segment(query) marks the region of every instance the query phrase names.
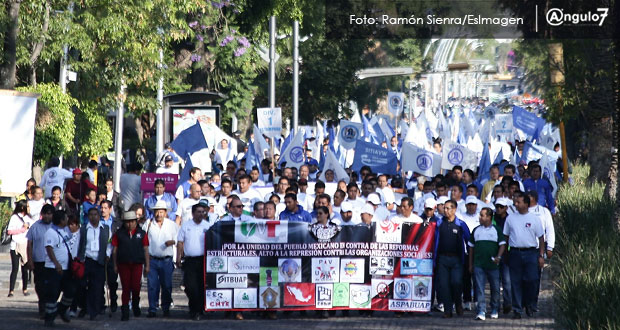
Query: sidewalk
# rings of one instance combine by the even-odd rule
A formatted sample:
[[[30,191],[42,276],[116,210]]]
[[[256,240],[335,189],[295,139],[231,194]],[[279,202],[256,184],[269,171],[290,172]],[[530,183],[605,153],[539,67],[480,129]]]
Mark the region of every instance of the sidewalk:
[[[286,318],[279,313],[278,321],[265,320],[257,313],[244,313],[246,320],[240,321],[224,318],[224,312],[211,313],[201,321],[192,321],[187,318],[187,300],[183,292],[177,287],[173,289],[174,309],[171,310],[171,318],[163,318],[160,313],[156,319],[146,319],[147,294],[144,286],[141,294],[143,316],[139,318],[130,318],[130,322],[120,322],[120,310],[113,314],[111,319],[107,315],[100,315],[94,322],[87,319],[74,319],[67,325],[57,318],[56,329],[83,329],[87,330],[102,329],[110,330],[117,329],[155,330],[162,329],[196,329],[213,326],[217,329],[240,329],[267,330],[282,329],[290,330],[295,328],[302,329],[422,329],[549,329],[554,328],[552,290],[549,268],[545,268],[539,302],[540,311],[533,319],[525,316],[520,320],[510,320],[511,314],[505,315],[501,314],[499,319],[493,320],[489,318],[485,321],[474,321],[474,312],[466,311],[464,316],[443,320],[437,312],[433,316],[407,315],[402,318],[395,318],[392,312],[375,312],[372,318],[359,317],[356,311],[351,311],[351,317],[333,317],[325,320],[314,318],[314,311],[310,311],[302,318],[297,312]],[[19,274],[14,298],[6,298],[11,264],[8,253],[2,253],[0,257],[0,319],[6,321],[0,328],[7,330],[44,329],[43,322],[37,318],[37,299],[33,286],[29,287],[30,296],[26,297],[21,294],[21,283]]]

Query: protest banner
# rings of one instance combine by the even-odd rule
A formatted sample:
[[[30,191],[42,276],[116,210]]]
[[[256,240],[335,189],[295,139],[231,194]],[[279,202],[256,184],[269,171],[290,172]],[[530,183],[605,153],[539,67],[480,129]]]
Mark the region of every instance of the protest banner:
[[[356,141],[360,138],[363,127],[362,123],[355,123],[350,121],[344,120],[340,120],[340,130],[338,135],[339,143],[343,148],[347,149],[351,149],[355,147]],[[322,143],[322,138],[320,142]]]
[[[512,117],[513,121],[513,126],[521,130],[529,137],[533,139],[537,139],[540,132],[545,124],[545,120],[537,116],[533,113],[529,112],[522,108],[514,105]]]
[[[478,164],[476,154],[464,146],[457,143],[452,142],[447,144],[443,147],[442,154],[442,158],[441,169],[452,169],[454,166],[459,165],[463,167],[463,169],[471,169],[475,171]]]
[[[440,172],[441,156],[432,152],[416,146],[408,142],[404,142],[402,146],[402,169],[405,171],[412,171],[422,175],[431,177]]]
[[[257,108],[257,117],[258,127],[261,133],[269,137],[275,137],[280,136],[282,128],[282,123],[281,108]]]
[[[396,154],[389,150],[373,143],[366,142],[362,140],[357,140],[355,151],[355,155],[352,167],[352,171],[359,171],[362,166],[369,166],[374,173],[379,173],[395,175],[398,161]]]
[[[398,228],[401,234],[391,243],[380,243],[383,235],[394,236],[390,229],[362,226],[333,226],[327,230],[305,223],[296,222],[255,220],[244,222],[218,222],[205,233],[205,281],[206,311],[220,310],[239,311],[263,309],[278,310],[332,310],[365,309],[393,311],[430,312],[430,299],[434,245],[435,224],[401,224]]]
[[[394,116],[398,116],[403,111],[404,103],[404,97],[405,97],[404,93],[398,92],[388,92],[388,109]]]
[[[167,174],[145,173],[141,173],[141,183],[140,187],[144,199],[149,198],[155,191],[154,184],[157,179],[163,180],[165,185],[165,191],[174,195],[176,191],[177,187],[177,183],[179,179],[179,175],[175,174]]]

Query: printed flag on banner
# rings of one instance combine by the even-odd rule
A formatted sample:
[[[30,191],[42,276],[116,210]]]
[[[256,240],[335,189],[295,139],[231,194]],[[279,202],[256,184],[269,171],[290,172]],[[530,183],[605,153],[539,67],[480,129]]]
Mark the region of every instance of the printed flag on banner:
[[[441,160],[441,156],[432,152],[416,146],[408,142],[404,142],[402,148],[402,170],[407,171],[412,171],[422,175],[432,177],[440,172]]]
[[[330,168],[334,173],[334,178],[336,181],[345,180],[348,185],[349,177],[347,173],[341,165],[335,155],[331,150],[328,150],[326,154],[325,161],[322,172],[319,178],[321,181],[326,182],[325,177],[325,171]]]
[[[532,139],[537,139],[540,132],[545,124],[545,120],[537,116],[533,113],[531,113],[522,108],[517,106],[513,106],[513,125],[514,127],[522,130],[526,135]]]
[[[556,180],[555,175],[557,160],[553,155],[543,155],[539,165],[541,166],[542,172],[542,176],[550,181],[553,188],[553,196],[555,197],[558,189]]]
[[[396,154],[389,150],[375,144],[363,141],[364,140],[358,140],[355,149],[355,155],[352,167],[352,170],[359,171],[363,165],[369,166],[374,173],[381,173],[394,175],[398,173],[396,170],[398,161]]]
[[[388,92],[388,110],[394,115],[398,117],[403,110],[405,94],[400,92]]]
[[[281,153],[280,159],[280,163],[285,162],[287,167],[294,167],[298,168],[305,163],[305,155],[303,145],[304,139],[304,135],[303,130],[299,130],[294,136],[293,139],[284,152]]]
[[[525,141],[525,142],[522,153],[521,160],[523,162],[526,164],[532,161],[540,160],[547,152],[548,149],[538,145],[534,145],[533,143],[529,141]]]
[[[340,130],[338,135],[340,144],[343,148],[347,149],[351,149],[355,147],[356,141],[360,138],[363,127],[362,123],[357,123],[345,120],[340,120]]]
[[[546,147],[548,149],[554,150],[555,144],[561,142],[559,128],[553,128],[552,124],[548,123],[544,127],[539,137],[538,143],[542,146]]]
[[[498,137],[501,142],[505,142],[512,141],[513,131],[513,114],[496,114],[494,121],[494,127],[495,133],[492,135],[497,138]]]
[[[464,146],[454,142],[450,142],[443,146],[442,154],[442,158],[441,169],[452,169],[454,166],[459,165],[463,167],[463,169],[469,169],[476,170],[477,162],[477,158],[474,152],[465,147]]]

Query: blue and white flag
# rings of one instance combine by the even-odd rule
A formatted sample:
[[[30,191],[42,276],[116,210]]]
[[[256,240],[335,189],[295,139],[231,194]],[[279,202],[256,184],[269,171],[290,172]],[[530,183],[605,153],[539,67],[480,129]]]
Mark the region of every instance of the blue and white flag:
[[[494,132],[493,136],[498,139],[502,142],[507,142],[512,141],[513,133],[513,114],[496,114],[494,121]]]
[[[172,141],[171,146],[175,151],[181,158],[186,159],[191,154],[205,148],[208,148],[204,135],[199,122],[195,122],[197,123],[184,130]]]
[[[442,148],[442,160],[441,169],[452,169],[454,166],[459,165],[464,169],[470,169],[475,171],[478,164],[476,154],[464,146],[454,142],[450,142],[445,144]]]
[[[335,155],[331,150],[328,150],[325,157],[325,161],[322,172],[319,178],[321,181],[325,182],[325,170],[331,169],[334,173],[334,178],[336,182],[343,180],[348,184],[350,179],[347,173],[341,165]]]
[[[359,171],[362,166],[369,166],[374,173],[380,173],[393,175],[397,175],[397,166],[398,160],[396,154],[387,149],[372,143],[361,140],[358,140],[356,144],[355,151],[354,162],[353,160],[352,170]]]
[[[403,111],[404,101],[405,94],[400,92],[388,92],[388,110],[395,116],[399,116],[402,111]]]
[[[364,126],[360,123],[356,123],[351,121],[344,120],[340,120],[340,128],[338,136],[338,140],[340,145],[345,149],[351,149],[355,147],[356,142],[360,137]]]
[[[545,125],[540,134],[538,143],[543,146],[549,149],[554,150],[555,144],[561,142],[559,128],[553,128],[552,124],[549,123]]]
[[[514,127],[522,130],[526,135],[532,139],[537,139],[540,132],[545,124],[544,119],[537,116],[533,113],[531,113],[522,108],[517,106],[513,106],[513,125]]]
[[[412,171],[425,176],[431,177],[439,173],[441,169],[441,156],[432,152],[416,146],[404,141],[402,149],[402,157],[401,162],[403,171]]]
[[[253,128],[254,142],[253,144],[257,158],[260,164],[265,157],[265,152],[270,150],[270,146],[269,145],[266,141],[256,125],[254,125]],[[283,143],[283,147],[285,148],[285,143],[286,145],[289,140],[288,136]]]
[[[299,129],[295,134],[292,140],[285,150],[281,154],[279,163],[286,162],[286,167],[294,167],[298,168],[305,163],[304,140],[304,133],[303,129]]]
[[[541,173],[543,177],[549,180],[553,188],[553,196],[555,197],[557,193],[558,188],[555,176],[555,172],[557,168],[557,160],[558,158],[553,155],[543,155],[539,163],[541,167],[542,173]]]

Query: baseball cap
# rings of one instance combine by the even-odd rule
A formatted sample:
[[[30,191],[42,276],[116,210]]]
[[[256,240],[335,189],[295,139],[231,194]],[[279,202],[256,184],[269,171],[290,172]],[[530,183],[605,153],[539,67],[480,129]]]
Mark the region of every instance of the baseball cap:
[[[450,199],[446,196],[441,196],[436,200],[436,204],[438,205],[443,204],[449,200]]]
[[[351,203],[347,201],[343,201],[341,204],[341,212],[351,212],[353,208]]]
[[[367,202],[368,202],[374,205],[380,205],[381,203],[379,196],[375,193],[372,193],[368,195]]]
[[[369,204],[365,204],[363,208],[361,213],[367,213],[373,215],[374,215],[374,208]]]
[[[76,168],[73,170],[73,174],[82,174],[82,170],[80,168]]]
[[[467,196],[466,201],[465,199],[466,204],[476,204],[478,203],[478,199],[474,196],[470,195],[471,196]]]
[[[174,161],[173,160],[172,156],[168,155],[164,158],[165,163],[166,162],[170,161]]]
[[[426,199],[424,204],[424,208],[434,208],[437,204],[436,200],[431,198],[427,198],[429,199]]]
[[[498,205],[509,206],[510,204],[510,200],[507,198],[503,197],[496,199],[495,204]]]

